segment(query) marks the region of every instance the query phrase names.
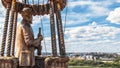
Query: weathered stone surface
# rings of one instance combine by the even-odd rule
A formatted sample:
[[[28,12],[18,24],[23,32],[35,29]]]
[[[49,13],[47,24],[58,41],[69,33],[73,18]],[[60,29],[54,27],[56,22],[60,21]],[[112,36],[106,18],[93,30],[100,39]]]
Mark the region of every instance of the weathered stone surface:
[[[35,65],[36,63],[35,68],[68,68],[68,64],[69,58],[67,57],[55,57],[49,56],[51,57],[46,57],[36,56],[35,59]]]
[[[46,57],[36,56],[35,59],[35,68],[45,68],[44,65],[44,61]]]
[[[69,58],[65,56],[66,57],[47,57],[44,62],[45,62],[45,68],[68,68],[68,64]]]
[[[0,57],[0,68],[18,68],[18,58],[12,57]]]

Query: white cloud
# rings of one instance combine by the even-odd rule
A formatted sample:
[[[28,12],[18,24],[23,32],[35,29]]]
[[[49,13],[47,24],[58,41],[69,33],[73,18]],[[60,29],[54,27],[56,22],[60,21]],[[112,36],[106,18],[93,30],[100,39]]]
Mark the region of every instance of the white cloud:
[[[102,37],[106,38],[104,37],[114,37],[116,33],[117,35],[118,31],[119,33],[120,31],[119,32],[120,29],[114,28],[116,27],[99,26],[97,25],[93,22],[92,25],[86,26],[77,27],[68,29],[68,32],[66,29],[66,33],[67,35],[67,32],[71,39],[72,37],[73,39],[76,38],[74,39],[79,38],[82,40],[94,40],[95,39],[96,40],[98,36],[98,40],[102,38]],[[95,25],[95,26],[94,27],[94,25]],[[114,29],[115,29],[115,30],[114,31]]]
[[[108,20],[112,23],[120,24],[120,7],[116,8],[115,10],[111,11],[107,18],[107,20]]]
[[[2,4],[1,0],[0,1],[0,16],[5,16],[6,11],[5,10],[5,9]]]
[[[75,7],[77,5],[82,5],[80,6],[89,5],[96,5],[94,4],[99,5],[101,5],[102,2],[103,5],[101,6],[107,6],[113,3],[114,2],[120,2],[120,0],[98,0],[100,1],[96,0],[98,1],[88,0],[69,0],[68,3],[69,3],[71,7]],[[104,4],[105,3],[107,4]]]
[[[114,1],[104,0],[105,1],[100,1],[96,2],[91,0],[78,0],[76,1],[72,1],[68,2],[68,6],[71,8],[73,8],[77,6],[84,7],[84,6],[88,6],[90,10],[91,9],[94,9],[95,11],[100,10],[102,9],[103,11],[106,10],[105,8],[112,4],[113,4]],[[99,8],[100,8],[100,9],[99,10]]]
[[[112,3],[113,5],[113,1],[107,0],[99,1],[95,1],[97,2],[90,0],[81,0],[73,1],[75,0],[72,0],[68,1],[68,12],[69,10],[67,18],[70,20],[67,20],[67,24],[69,25],[73,24],[84,23],[90,21],[91,18],[97,18],[95,17],[105,16],[109,14],[110,10],[108,8]],[[75,12],[73,11],[77,11],[78,10],[81,12]],[[80,6],[76,8],[78,9],[75,9],[77,5],[78,6]],[[83,9],[84,8],[86,9]]]
[[[6,11],[1,2],[1,0],[0,1],[0,44],[2,40],[1,41],[2,37],[3,29],[4,25],[5,17],[4,19]]]
[[[95,15],[93,16],[103,16],[108,14],[109,10],[106,6],[101,6],[102,4],[100,6],[94,5],[93,5],[90,7],[89,8],[92,12],[91,13]]]
[[[110,50],[114,52],[119,50],[120,48],[118,45],[120,44],[117,34],[118,36],[120,33],[120,29],[118,28],[107,26],[99,25],[95,22],[92,22],[94,23],[84,26],[74,27],[70,28],[66,28],[66,31],[65,36],[67,36],[66,40],[65,38],[66,50],[69,51],[77,51],[75,52],[82,51],[108,51]],[[109,5],[113,4],[114,1],[120,2],[119,0],[104,0],[100,2],[94,2],[91,0],[71,0],[68,4],[69,10],[67,19],[67,25],[76,24],[81,23],[88,22],[90,18],[101,16],[107,15],[109,11],[109,8],[108,10]],[[5,12],[5,8],[2,5],[0,0],[0,9],[1,7],[0,14],[0,26],[1,30],[0,28],[0,38],[1,40],[2,33],[1,35],[3,28]],[[77,7],[75,6],[85,7],[83,6],[88,6],[88,8],[85,8],[89,10],[89,12],[83,13],[79,13],[73,12],[73,8]],[[119,19],[119,13],[120,11],[117,9],[112,12],[115,12],[116,14],[115,16],[111,14],[110,14],[111,16],[110,21],[114,20],[118,22],[120,22]],[[51,51],[51,41],[50,37],[46,37],[45,39],[47,50],[47,51]],[[34,22],[33,25],[40,23],[40,18],[37,16],[35,16],[33,22]],[[49,19],[49,16],[47,15],[45,15],[43,19],[45,19],[46,20],[45,23],[43,20],[43,24],[46,23],[46,21],[48,21],[47,19]],[[45,50],[45,46],[43,41],[42,40],[43,50],[44,52]],[[23,17],[19,16],[19,20]],[[47,29],[49,29],[49,27],[44,27]],[[113,18],[111,17],[116,17],[118,18]],[[65,16],[65,13],[62,15]],[[46,26],[46,25],[47,24],[43,25]]]
[[[76,24],[77,24],[83,23],[88,21],[90,20],[86,18],[90,16],[90,15],[86,13],[87,14],[81,14],[83,13],[79,14],[81,13],[76,13],[72,12],[68,14],[67,17],[67,25]],[[64,20],[64,17],[61,18]]]
[[[120,0],[115,0],[116,2],[120,2]]]
[[[68,39],[66,39],[66,44],[67,48],[74,47],[72,46],[78,47],[73,51],[77,51],[75,50],[79,51],[80,48],[81,50],[81,51],[85,51],[84,48],[85,46],[89,46],[88,48],[87,50],[91,51],[97,50],[98,51],[100,51],[100,49],[104,49],[104,51],[108,51],[108,49],[110,49],[114,51],[116,51],[113,47],[116,46],[116,47],[115,48],[119,46],[117,46],[115,45],[119,45],[120,41],[120,38],[119,40],[117,35],[120,34],[120,29],[115,27],[105,26],[101,25],[97,25],[94,21],[93,23],[87,26],[83,26],[71,28],[66,29],[66,33],[64,34],[68,35]],[[93,46],[95,47],[99,47],[96,49],[93,48],[92,50],[90,50]],[[111,47],[113,48],[108,48]],[[90,46],[90,48],[89,50],[89,48]],[[83,49],[81,49],[82,47]]]

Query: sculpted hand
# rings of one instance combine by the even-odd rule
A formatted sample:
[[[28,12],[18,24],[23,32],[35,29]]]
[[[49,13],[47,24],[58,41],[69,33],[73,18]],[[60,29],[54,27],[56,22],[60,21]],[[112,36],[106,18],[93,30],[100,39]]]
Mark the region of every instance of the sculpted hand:
[[[41,40],[43,40],[43,36],[39,34],[38,33],[38,38]]]

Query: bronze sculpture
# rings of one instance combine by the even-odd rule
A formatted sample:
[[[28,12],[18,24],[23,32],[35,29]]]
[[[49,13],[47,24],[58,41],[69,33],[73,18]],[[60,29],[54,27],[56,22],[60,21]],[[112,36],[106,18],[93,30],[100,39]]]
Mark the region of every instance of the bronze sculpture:
[[[34,36],[33,31],[30,24],[32,24],[32,20],[31,9],[29,8],[23,8],[22,12],[21,13],[21,14],[23,18],[22,22],[18,25],[17,32],[17,40],[16,38],[17,44],[17,55],[19,58],[19,66],[22,66],[22,68],[25,67],[30,67],[28,66],[34,67],[35,63],[35,59],[34,52],[35,48],[39,46],[41,41],[42,41],[43,38],[42,35],[38,35],[38,38],[34,39]]]
[[[22,2],[14,0],[1,0],[1,1],[3,5],[6,9],[6,14],[4,28],[2,41],[1,52],[0,64],[0,68],[68,68],[68,63],[69,59],[66,55],[65,45],[64,42],[64,34],[62,24],[61,11],[65,8],[67,1],[68,0],[48,0],[48,1],[45,5],[44,3],[42,4],[35,0],[32,0],[33,3],[31,4],[29,0],[22,0]],[[47,55],[47,51],[45,51],[46,53],[46,55],[41,55],[41,48],[42,48],[40,44],[42,40],[42,36],[40,35],[39,34],[37,39],[34,39],[34,37],[32,29],[30,24],[32,24],[32,15],[35,16],[35,15],[44,16],[45,14],[49,14],[50,18],[51,42],[52,51],[52,55],[50,56]],[[19,26],[17,28],[16,26],[17,24],[18,13],[21,13],[23,18],[23,19]],[[37,47],[38,51],[37,56],[34,56],[34,51]],[[17,57],[14,56],[14,50],[17,50]],[[58,55],[57,49],[57,45],[59,45],[59,50],[60,50]],[[34,3],[34,1],[39,3],[34,5]],[[7,51],[7,52],[7,54],[5,58],[5,51]],[[56,39],[56,35],[58,36],[58,40]],[[43,33],[45,32],[43,30],[43,27],[42,26],[43,31],[42,29]],[[16,34],[16,27],[17,29],[18,29]],[[17,43],[15,46],[15,42],[17,41]],[[60,44],[56,44],[57,41]],[[6,49],[6,43],[7,45],[7,50]],[[9,38],[6,40],[7,36]],[[17,33],[17,37],[16,39],[16,35]],[[6,28],[10,27],[9,28],[9,29]],[[10,23],[9,21],[10,18]],[[39,32],[41,35],[40,31]],[[14,47],[17,46],[16,48]],[[35,63],[35,67],[34,65]],[[55,28],[56,27],[58,28]],[[57,33],[59,34],[56,34]],[[45,39],[44,40],[45,42]],[[39,56],[40,55],[42,56]]]

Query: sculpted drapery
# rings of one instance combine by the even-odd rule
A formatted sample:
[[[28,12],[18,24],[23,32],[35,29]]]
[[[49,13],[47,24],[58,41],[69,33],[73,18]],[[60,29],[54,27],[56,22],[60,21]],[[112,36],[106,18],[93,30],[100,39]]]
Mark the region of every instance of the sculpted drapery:
[[[42,41],[42,36],[38,36],[38,38],[34,39],[34,36],[32,28],[30,24],[31,24],[32,20],[28,20],[33,18],[30,18],[33,16],[29,14],[31,13],[29,11],[31,10],[28,9],[23,11],[27,12],[25,11],[30,10],[25,14],[23,13],[22,15],[23,19],[21,23],[18,25],[17,30],[17,39],[16,37],[17,44],[16,42],[17,48],[17,56],[19,59],[19,66],[34,66],[35,64],[35,59],[34,52],[35,48],[39,46],[40,45],[40,41]]]

